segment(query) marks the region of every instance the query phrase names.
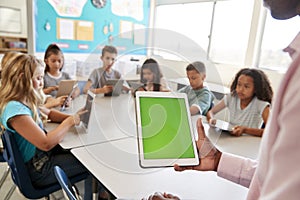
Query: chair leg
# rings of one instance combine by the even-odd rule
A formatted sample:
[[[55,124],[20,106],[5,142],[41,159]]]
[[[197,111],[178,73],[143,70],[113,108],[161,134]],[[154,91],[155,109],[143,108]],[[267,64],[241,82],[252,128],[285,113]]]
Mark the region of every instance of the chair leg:
[[[6,179],[10,172],[10,169],[7,165],[7,168],[2,177],[0,181],[0,188],[1,190],[2,186],[4,183]]]
[[[16,188],[16,186],[17,185],[13,184],[10,189],[8,193],[6,195],[4,199],[5,200],[9,200],[12,195],[14,192]]]

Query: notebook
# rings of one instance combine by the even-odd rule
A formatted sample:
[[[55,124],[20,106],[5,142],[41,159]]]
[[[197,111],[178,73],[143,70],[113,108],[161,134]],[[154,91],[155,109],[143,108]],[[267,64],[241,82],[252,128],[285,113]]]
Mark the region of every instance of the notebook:
[[[73,87],[77,82],[77,80],[62,80],[59,82],[59,86],[56,97],[64,96],[65,95],[69,95],[73,89]]]
[[[78,134],[87,133],[88,133],[88,129],[90,121],[90,117],[93,109],[92,110],[94,100],[96,95],[89,90],[87,94],[86,101],[84,108],[85,110],[86,108],[87,112],[81,115],[80,118],[81,121],[79,125],[75,127]]]
[[[124,80],[120,79],[110,79],[106,80],[106,85],[111,85],[113,86],[113,90],[111,93],[107,93],[103,96],[118,96],[122,93],[123,85]]]
[[[139,153],[139,161],[141,167],[170,167],[176,164],[183,166],[199,165],[199,161],[195,139],[193,131],[187,97],[185,93],[137,91],[136,94],[136,109],[137,129]]]

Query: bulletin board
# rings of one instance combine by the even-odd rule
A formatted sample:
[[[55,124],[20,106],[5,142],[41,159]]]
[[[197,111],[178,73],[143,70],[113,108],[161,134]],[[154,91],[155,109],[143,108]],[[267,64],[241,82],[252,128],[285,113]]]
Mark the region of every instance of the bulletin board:
[[[93,0],[33,0],[34,9],[34,15],[33,20],[34,26],[34,52],[44,52],[49,44],[56,43],[64,52],[75,53],[89,53],[97,51],[101,51],[104,45],[115,45],[120,53],[128,51],[133,52],[133,54],[146,54],[146,48],[148,40],[147,32],[145,28],[149,27],[150,1],[146,0]]]

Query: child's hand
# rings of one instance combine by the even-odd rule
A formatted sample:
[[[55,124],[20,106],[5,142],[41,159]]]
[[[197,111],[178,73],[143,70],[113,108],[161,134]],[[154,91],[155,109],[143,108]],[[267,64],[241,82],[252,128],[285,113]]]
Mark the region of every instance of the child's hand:
[[[51,86],[49,87],[43,89],[45,90],[43,90],[45,94],[48,94],[52,92],[53,91],[54,91],[58,90],[58,86]]]
[[[111,85],[106,85],[101,89],[103,89],[103,93],[109,93],[113,91],[113,86]]]
[[[232,131],[230,133],[233,135],[238,137],[242,135],[244,131],[245,127],[241,126],[237,126],[233,127]]]
[[[58,106],[62,106],[68,96],[66,95],[58,97],[57,98],[53,100],[53,105]],[[70,103],[67,103],[67,107],[68,105]]]
[[[87,112],[89,111],[84,108],[82,108],[76,112],[77,113],[72,116],[73,117],[74,125],[79,125],[81,120],[81,117],[79,117]]]
[[[213,126],[216,124],[216,119],[214,118],[210,118],[212,119],[209,119],[208,123]]]

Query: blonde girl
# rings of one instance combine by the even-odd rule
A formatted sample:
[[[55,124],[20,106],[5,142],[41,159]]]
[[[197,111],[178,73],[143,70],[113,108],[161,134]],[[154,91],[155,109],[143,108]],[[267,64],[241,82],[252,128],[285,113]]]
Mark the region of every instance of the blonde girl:
[[[53,167],[55,165],[61,166],[69,176],[74,176],[88,172],[83,165],[68,151],[61,149],[58,144],[64,137],[70,128],[80,123],[80,115],[85,111],[80,111],[73,115],[67,115],[55,110],[49,110],[43,107],[39,107],[42,102],[42,96],[40,92],[43,85],[44,68],[43,63],[33,56],[24,54],[18,54],[7,61],[3,67],[0,91],[0,121],[4,128],[12,132],[31,178],[32,183],[37,187],[45,187],[56,182]],[[45,133],[40,117],[40,112],[43,112],[51,121],[61,123],[55,129]]]

